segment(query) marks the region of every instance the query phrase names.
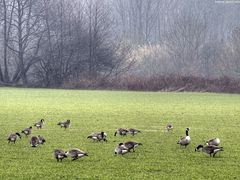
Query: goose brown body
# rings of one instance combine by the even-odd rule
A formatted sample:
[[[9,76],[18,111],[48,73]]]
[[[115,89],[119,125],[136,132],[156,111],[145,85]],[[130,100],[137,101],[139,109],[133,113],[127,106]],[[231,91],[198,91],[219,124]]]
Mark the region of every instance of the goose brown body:
[[[212,145],[202,146],[204,145],[200,145],[196,147],[195,150],[196,151],[202,150],[202,152],[203,152],[210,155],[210,158],[213,154],[213,158],[218,152],[223,151],[223,147],[220,147]]]
[[[18,133],[13,133],[15,134],[10,134],[7,139],[9,144],[11,142],[15,143],[18,137],[21,139],[21,135]]]
[[[166,127],[167,131],[173,130],[173,125],[171,124],[167,124]]]
[[[220,143],[220,139],[218,138],[215,138],[211,139],[207,141],[206,142],[207,145],[211,145],[218,146]]]
[[[86,156],[87,156],[89,155],[85,152],[79,149],[75,148],[73,149],[72,149],[67,152],[66,151],[66,155],[71,157],[73,161],[79,158]]]
[[[120,144],[115,148],[115,154],[119,154],[122,155],[127,153],[128,151],[129,153],[129,149],[122,143],[118,143]]]
[[[65,131],[67,127],[68,128],[70,126],[71,122],[70,120],[65,120],[67,121],[60,122],[56,125],[60,125],[61,129],[62,127],[65,128]]]
[[[119,130],[118,128],[114,135],[115,136],[118,134],[122,136],[126,136],[128,132],[128,130],[123,128],[119,128]]]
[[[36,127],[38,128],[36,129],[41,129],[43,127],[44,123],[44,119],[41,119],[41,120],[33,125]]]
[[[87,137],[87,138],[91,139],[95,141],[99,141],[104,140],[102,141],[107,141],[106,137],[107,139],[107,134],[105,132],[101,132],[99,133],[93,133]]]
[[[37,147],[39,144],[39,140],[37,136],[33,136],[30,141],[31,148],[32,147]]]
[[[65,152],[63,150],[59,149],[55,149],[54,152],[54,156],[57,160],[58,162],[59,160],[62,161],[62,159],[67,158],[67,156]]]
[[[22,130],[22,133],[26,135],[27,136],[31,134],[32,132],[32,126],[28,127],[30,128],[24,128],[26,129]]]
[[[128,129],[128,133],[134,136],[135,134],[140,133],[141,133],[141,131],[133,128],[129,128],[131,129]]]
[[[38,143],[40,144],[44,144],[46,141],[44,137],[39,135],[38,136]]]
[[[127,148],[129,152],[130,152],[132,149],[134,153],[135,151],[135,149],[133,148],[139,147],[137,146],[142,145],[142,143],[138,143],[133,141],[128,141],[122,144]]]

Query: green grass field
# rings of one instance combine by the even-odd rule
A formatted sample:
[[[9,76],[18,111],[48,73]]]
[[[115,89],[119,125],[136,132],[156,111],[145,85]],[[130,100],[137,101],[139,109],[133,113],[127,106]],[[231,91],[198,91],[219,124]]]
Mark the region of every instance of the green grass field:
[[[240,169],[240,95],[205,93],[178,93],[144,92],[98,91],[72,90],[26,89],[0,88],[0,141],[1,145],[0,162],[0,179],[120,179],[240,179]],[[39,131],[34,126],[32,135],[43,135],[46,139],[47,143],[36,148],[31,148],[29,142],[30,137],[24,137],[15,144],[8,144],[7,137],[10,133],[14,133],[32,125],[41,118],[45,118],[45,126]],[[194,151],[195,145],[202,144],[204,140],[218,136],[225,150],[213,159],[202,153]],[[73,161],[69,158],[57,163],[53,156],[53,149],[58,148],[68,150],[76,147],[88,152],[89,156]],[[143,143],[143,146],[138,147],[135,153],[130,153],[123,155],[114,155],[114,149],[120,142],[131,140]],[[129,135],[126,137],[112,136],[118,127],[129,128],[137,128],[144,132],[133,137]],[[176,143],[180,136],[184,136],[186,127],[190,127],[191,144],[185,149],[180,149]],[[91,132],[105,131],[108,135],[108,142],[93,142],[86,138]],[[68,119],[72,121],[71,127],[65,130],[56,125],[60,121]],[[165,127],[168,122],[172,122],[174,126],[173,132],[166,132]]]

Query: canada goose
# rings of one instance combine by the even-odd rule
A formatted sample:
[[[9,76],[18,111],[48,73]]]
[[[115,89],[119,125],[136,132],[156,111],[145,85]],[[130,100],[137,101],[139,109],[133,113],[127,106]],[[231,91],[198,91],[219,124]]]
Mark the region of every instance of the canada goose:
[[[102,133],[93,133],[86,138],[94,139],[92,140],[97,141],[99,141],[104,140],[102,141],[107,141],[106,137],[107,139],[107,134],[104,132],[100,132]]]
[[[63,150],[59,149],[55,149],[54,152],[54,156],[57,160],[57,161],[61,160],[62,162],[62,159],[67,158],[67,156],[65,152]]]
[[[166,128],[167,130],[168,131],[173,130],[173,125],[171,124],[167,124]]]
[[[119,144],[115,149],[115,154],[121,154],[122,155],[130,151],[129,150],[127,147],[125,147],[123,143],[119,143]]]
[[[67,129],[69,127],[71,123],[70,120],[65,120],[67,121],[60,122],[56,125],[60,125],[61,128],[64,127],[66,131],[66,127]]]
[[[132,142],[134,141],[129,141],[122,144],[129,150],[129,153],[132,149],[133,151],[134,153],[135,151],[135,149],[134,148],[140,145],[142,145],[142,143]]]
[[[138,133],[141,133],[141,131],[136,129],[131,128],[129,129],[128,130],[129,134],[133,135],[133,136]]]
[[[211,139],[207,141],[206,142],[207,145],[211,145],[218,146],[220,143],[220,139],[218,138],[215,138]]]
[[[187,145],[189,145],[191,140],[188,132],[189,132],[190,129],[188,128],[186,128],[186,136],[180,139],[177,143],[178,145],[179,143],[181,148],[181,146],[185,146],[185,149]]]
[[[218,152],[223,151],[223,147],[220,147],[212,145],[202,146],[204,145],[200,145],[196,147],[195,150],[195,151],[199,151],[200,149],[207,154],[211,155],[210,156],[210,158],[213,153],[213,158]]]
[[[128,132],[128,130],[123,128],[119,128],[119,130],[118,128],[114,135],[115,136],[118,134],[122,136],[126,136]]]
[[[44,119],[41,119],[40,121],[34,124],[34,126],[38,127],[37,128],[37,129],[41,129],[43,127],[44,123]]]
[[[13,142],[15,143],[17,139],[18,136],[21,140],[21,135],[18,133],[14,133],[16,134],[10,134],[7,139],[8,141],[8,143]]]
[[[38,134],[38,138],[39,144],[44,144],[46,141],[44,137],[39,135]]]
[[[22,129],[22,133],[26,135],[27,136],[31,134],[32,130],[32,126],[30,126],[30,127],[23,130]]]
[[[73,148],[75,149],[72,149],[66,152],[66,155],[72,157],[72,161],[73,161],[84,156],[88,156],[89,155],[85,152],[79,149]]]
[[[31,148],[32,147],[37,147],[39,145],[39,141],[38,137],[34,136],[33,136],[30,141]]]

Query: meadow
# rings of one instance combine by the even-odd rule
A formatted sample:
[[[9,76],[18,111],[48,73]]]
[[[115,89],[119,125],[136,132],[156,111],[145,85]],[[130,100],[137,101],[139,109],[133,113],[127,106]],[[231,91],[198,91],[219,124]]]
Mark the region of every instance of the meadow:
[[[141,92],[115,91],[34,89],[14,88],[0,88],[0,141],[1,145],[0,162],[0,179],[240,179],[240,173],[240,134],[240,95],[234,94],[194,93]],[[33,149],[29,143],[30,137],[23,137],[14,144],[8,144],[7,137],[10,133],[19,132],[25,128],[31,126],[42,118],[45,118],[45,126],[38,131],[35,126],[31,135],[43,135],[46,139],[46,144]],[[203,153],[194,151],[196,146],[213,137],[219,137],[225,150],[212,159]],[[69,158],[57,163],[53,156],[53,151],[56,147],[66,150],[73,148],[79,148],[87,152],[89,156],[73,161]],[[129,140],[141,142],[143,146],[138,147],[134,153],[128,153],[124,155],[114,155],[114,149],[119,143]],[[126,137],[112,136],[119,127],[142,129],[142,133],[133,136],[129,135]],[[191,144],[186,149],[180,148],[177,142],[181,136],[185,136],[185,127],[190,127]],[[93,132],[99,132],[104,130],[108,135],[108,142],[93,142],[86,137]],[[70,119],[72,123],[70,129],[64,130],[55,124],[66,119]],[[173,132],[166,132],[165,125],[170,122],[175,126]]]

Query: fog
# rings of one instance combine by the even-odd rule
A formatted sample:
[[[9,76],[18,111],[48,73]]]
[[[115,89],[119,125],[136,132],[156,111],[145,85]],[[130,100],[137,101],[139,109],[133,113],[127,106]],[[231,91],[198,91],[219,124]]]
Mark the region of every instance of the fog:
[[[145,77],[152,77],[170,75],[202,77],[208,79],[226,77],[239,80],[240,68],[240,1],[214,0],[94,0],[0,0],[0,13],[1,17],[0,26],[0,83],[9,85],[31,85],[45,87],[61,87],[67,84],[87,84],[101,80],[119,78],[128,76]]]

